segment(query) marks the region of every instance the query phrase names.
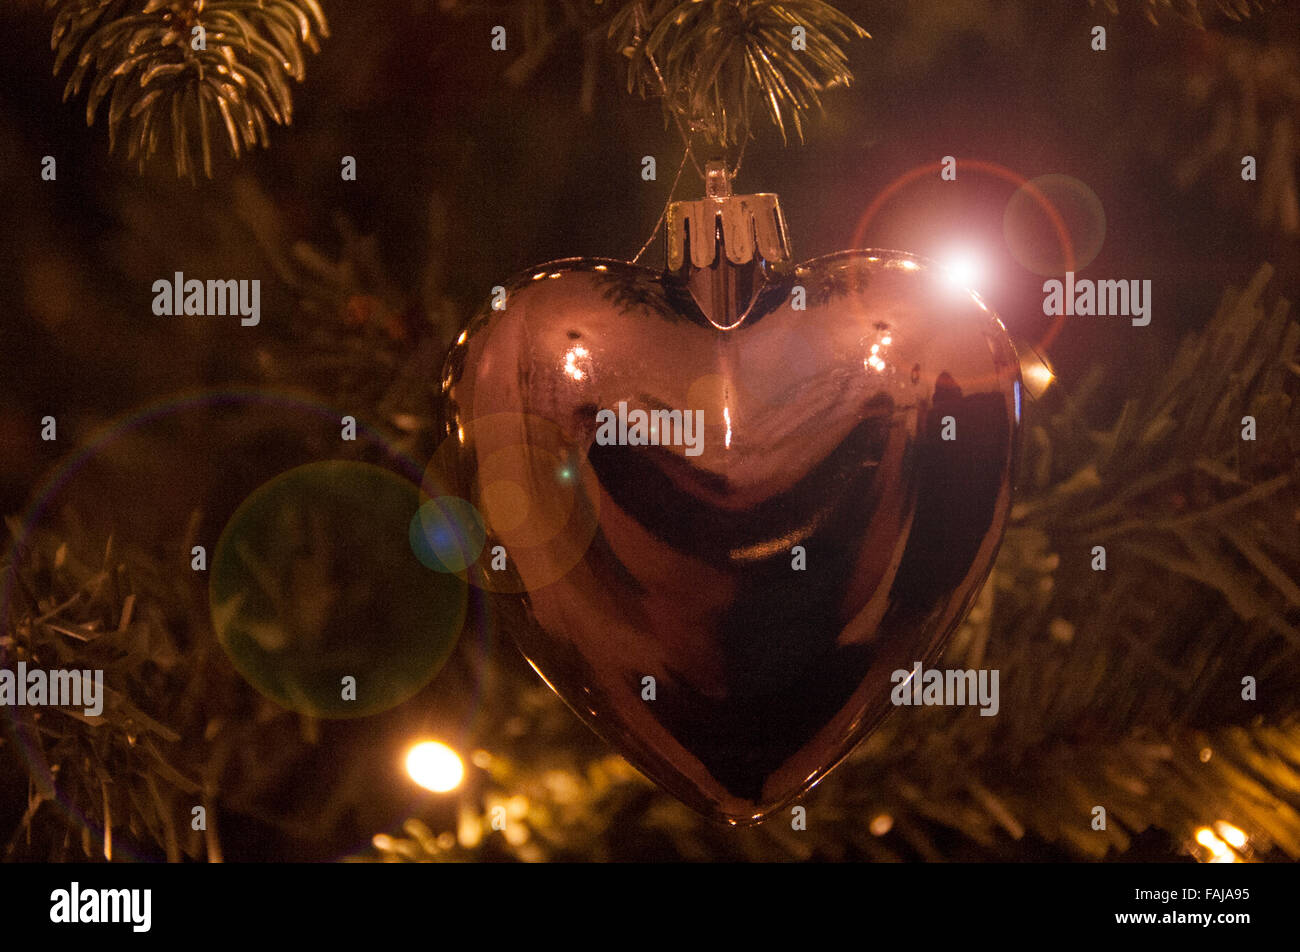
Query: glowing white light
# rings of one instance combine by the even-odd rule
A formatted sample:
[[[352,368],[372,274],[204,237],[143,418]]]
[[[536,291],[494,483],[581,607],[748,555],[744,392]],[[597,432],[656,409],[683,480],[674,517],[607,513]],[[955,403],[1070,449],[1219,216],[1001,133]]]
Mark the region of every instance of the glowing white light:
[[[584,371],[578,366],[577,361],[588,356],[589,352],[585,347],[578,345],[570,349],[566,354],[565,372],[575,380],[581,381],[586,375]]]
[[[1221,840],[1209,827],[1203,827],[1196,831],[1195,838],[1198,843],[1210,851],[1212,855],[1210,862],[1235,862],[1235,855],[1226,843]]]
[[[412,780],[421,786],[438,793],[450,792],[459,786],[464,776],[464,765],[458,754],[447,745],[434,741],[417,743],[408,753],[406,759],[406,769]]]
[[[1198,830],[1195,835],[1197,842],[1204,846],[1213,850],[1217,843],[1218,837],[1216,837],[1212,830],[1207,827]]]
[[[974,256],[967,253],[961,253],[951,257],[946,261],[944,270],[949,281],[956,286],[966,288],[976,283],[981,273],[980,263]]]
[[[732,435],[731,422],[729,412],[729,407],[724,407],[724,418],[726,425],[726,432],[724,440],[726,449],[730,447]]]

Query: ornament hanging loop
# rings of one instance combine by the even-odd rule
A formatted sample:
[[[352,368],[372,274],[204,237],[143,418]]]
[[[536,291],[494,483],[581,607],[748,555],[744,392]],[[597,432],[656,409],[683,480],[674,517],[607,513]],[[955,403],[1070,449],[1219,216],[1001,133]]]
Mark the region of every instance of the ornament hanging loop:
[[[725,200],[732,196],[731,184],[732,174],[727,171],[725,163],[719,160],[715,160],[706,163],[705,182],[706,199]]]

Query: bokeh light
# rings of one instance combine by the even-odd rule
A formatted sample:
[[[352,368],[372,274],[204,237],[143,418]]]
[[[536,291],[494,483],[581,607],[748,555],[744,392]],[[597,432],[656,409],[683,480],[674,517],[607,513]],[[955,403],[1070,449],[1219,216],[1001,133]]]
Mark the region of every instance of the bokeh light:
[[[419,500],[418,487],[394,473],[369,464],[338,460],[302,465],[271,480],[249,496],[228,523],[216,547],[211,566],[210,606],[215,634],[240,673],[255,688],[286,708],[319,717],[353,717],[379,713],[407,700],[437,673],[454,647],[466,617],[469,587],[457,575],[429,572],[414,555],[409,544],[409,528]]]
[[[405,760],[406,771],[413,781],[426,789],[438,793],[451,792],[461,785],[465,772],[463,761],[455,751],[445,744],[437,741],[426,741],[415,744],[409,751]]]
[[[1004,211],[1003,230],[1008,249],[1018,262],[1033,273],[1043,276],[1061,275],[1068,270],[1081,271],[1094,260],[1102,248],[1106,233],[1106,216],[1100,199],[1085,183],[1068,175],[1051,174],[1038,177],[1021,186],[1010,198]],[[1065,247],[1059,231],[1063,226],[1072,247]]]
[[[439,572],[460,573],[476,561],[482,552],[486,539],[486,532],[482,517],[474,506],[465,500],[455,496],[442,496],[427,501],[420,506],[409,526],[409,540],[413,551],[420,562],[429,568]]]

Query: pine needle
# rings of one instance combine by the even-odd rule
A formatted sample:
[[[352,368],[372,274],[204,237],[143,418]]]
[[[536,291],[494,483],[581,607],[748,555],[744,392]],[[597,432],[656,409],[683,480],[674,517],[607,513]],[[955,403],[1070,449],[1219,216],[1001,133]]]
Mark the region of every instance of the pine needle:
[[[57,74],[66,63],[76,63],[65,89],[65,99],[79,93],[88,82],[87,121],[90,125],[100,105],[107,98],[110,151],[126,142],[127,157],[142,168],[160,146],[160,131],[166,131],[178,177],[196,178],[195,143],[205,176],[213,175],[212,141],[214,128],[236,158],[245,146],[268,145],[267,120],[282,125],[290,122],[291,106],[287,78],[301,81],[305,75],[303,47],[315,53],[329,29],[317,0],[149,0],[144,5],[130,0],[46,0],[46,9],[56,14],[51,39]]]

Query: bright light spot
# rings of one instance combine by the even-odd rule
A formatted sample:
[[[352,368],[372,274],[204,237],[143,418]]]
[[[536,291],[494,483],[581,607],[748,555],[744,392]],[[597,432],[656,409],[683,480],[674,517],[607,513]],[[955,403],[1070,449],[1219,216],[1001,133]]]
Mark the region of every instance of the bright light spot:
[[[880,348],[880,344],[873,344],[870,349],[872,355],[878,354]]]
[[[981,273],[980,265],[977,259],[971,255],[963,253],[950,257],[945,263],[944,270],[950,282],[958,287],[967,288],[976,283]]]
[[[483,823],[481,818],[462,803],[458,817],[457,830],[457,840],[464,849],[474,849],[482,839],[483,833]]]
[[[887,335],[882,338],[880,342],[882,346],[890,346],[892,343],[892,336]]]
[[[892,816],[887,813],[882,813],[874,818],[871,822],[869,828],[871,833],[876,836],[882,836],[888,833],[892,829],[893,821]]]
[[[561,272],[553,272],[546,276],[551,279],[556,279],[561,277]]]
[[[565,358],[565,372],[575,380],[580,381],[584,379],[586,374],[583,369],[578,366],[578,361],[589,356],[589,352],[583,345],[576,345],[567,352]]]
[[[603,272],[608,270],[608,267],[604,265],[595,265],[594,270]]]
[[[1020,370],[1022,378],[1030,396],[1035,399],[1042,397],[1054,382],[1056,378],[1049,361],[1031,345],[1024,347],[1020,355]]]
[[[726,424],[725,447],[729,449],[731,442],[732,432],[729,411],[729,407],[724,407],[724,419]]]
[[[1054,381],[1055,376],[1050,369],[1043,364],[1037,363],[1024,368],[1024,375],[1027,383],[1033,391],[1041,393]]]
[[[434,741],[417,743],[408,753],[406,759],[406,768],[411,779],[421,786],[438,793],[450,792],[459,786],[464,776],[464,766],[458,754],[447,745]]]
[[[1243,831],[1231,824],[1225,821],[1216,821],[1215,827],[1220,836],[1235,848],[1240,849],[1246,845],[1248,839],[1246,835]]]
[[[1195,834],[1196,841],[1214,854],[1212,861],[1223,862],[1231,862],[1231,852],[1228,846],[1208,827],[1201,827]]]
[[[917,262],[909,259],[905,259],[899,262],[899,267],[905,270],[912,271],[918,270],[920,266]]]
[[[1207,746],[1201,749],[1199,753],[1199,759],[1204,763],[1210,761],[1213,753],[1211,748]]]
[[[467,338],[468,330],[462,330],[456,341],[457,345],[463,344]]]

